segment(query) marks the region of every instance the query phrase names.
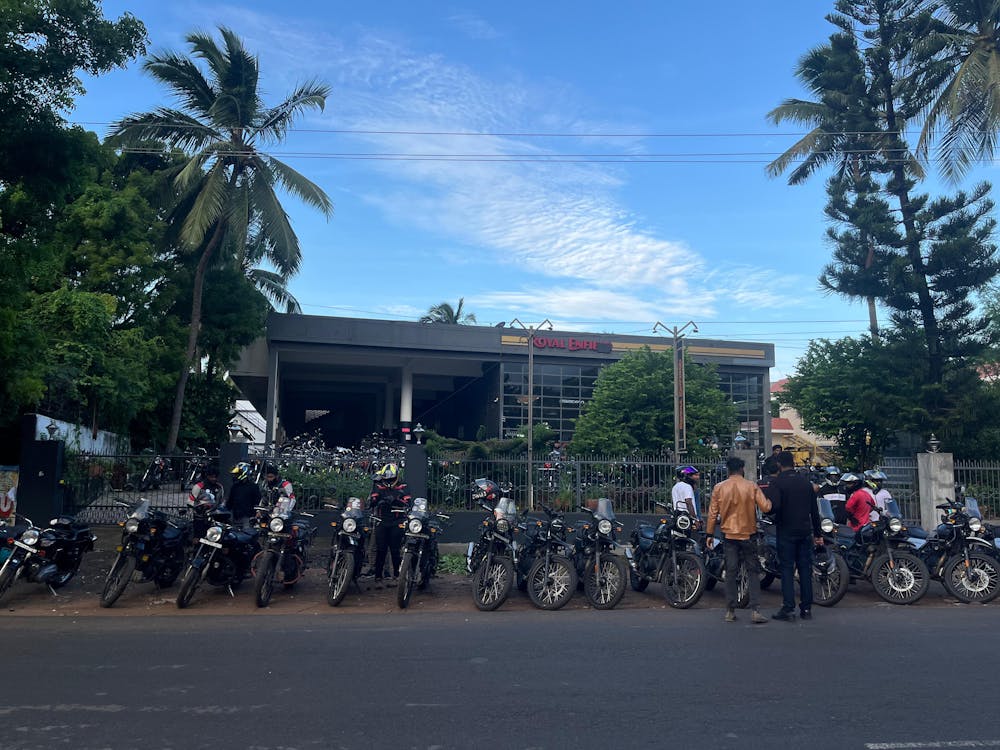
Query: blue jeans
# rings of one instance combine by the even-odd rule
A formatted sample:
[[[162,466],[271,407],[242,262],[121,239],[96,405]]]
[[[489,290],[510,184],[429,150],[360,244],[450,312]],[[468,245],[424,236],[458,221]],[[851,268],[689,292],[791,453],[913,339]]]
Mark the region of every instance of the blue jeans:
[[[811,534],[803,535],[782,534],[779,532],[777,539],[777,547],[781,576],[781,585],[783,600],[783,610],[794,611],[796,607],[795,598],[795,581],[794,576],[796,569],[799,575],[800,595],[800,611],[810,611],[813,601],[812,572],[813,549],[814,543]]]

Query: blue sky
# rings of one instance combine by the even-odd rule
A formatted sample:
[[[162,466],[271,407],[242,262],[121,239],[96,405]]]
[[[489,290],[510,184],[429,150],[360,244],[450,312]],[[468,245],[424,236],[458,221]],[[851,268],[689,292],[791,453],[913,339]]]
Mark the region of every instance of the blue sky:
[[[291,199],[285,201],[303,248],[305,265],[290,287],[309,314],[415,320],[432,305],[461,298],[482,324],[550,319],[561,330],[650,334],[656,320],[673,327],[694,319],[704,337],[774,342],[778,365],[771,378],[788,376],[811,338],[859,334],[866,328],[866,309],[820,292],[816,278],[831,254],[824,238],[824,178],[794,188],[765,174],[765,164],[794,142],[796,129],[770,126],[764,115],[785,98],[805,95],[792,73],[799,56],[828,37],[832,28],[824,19],[832,1],[700,4],[652,2],[584,3],[312,2],[104,1],[106,17],[132,11],[148,25],[152,51],[185,51],[184,34],[229,25],[259,54],[266,102],[276,103],[300,81],[317,77],[333,87],[325,112],[304,119],[274,153],[319,184],[333,199],[336,213],[329,222]],[[104,135],[111,120],[167,103],[167,94],[135,65],[87,82],[71,118]],[[344,158],[348,154],[407,155],[412,158]]]

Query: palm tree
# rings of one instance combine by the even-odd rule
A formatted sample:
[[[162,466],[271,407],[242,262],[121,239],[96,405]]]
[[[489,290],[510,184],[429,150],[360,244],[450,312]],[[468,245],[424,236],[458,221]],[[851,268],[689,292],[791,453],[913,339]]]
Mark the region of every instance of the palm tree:
[[[477,323],[475,314],[471,313],[463,314],[464,298],[460,298],[457,307],[452,307],[448,302],[443,302],[430,308],[426,314],[420,318],[420,323],[440,323],[454,325],[465,325]]]
[[[151,141],[182,152],[186,158],[173,181],[183,210],[178,217],[180,242],[191,252],[199,254],[193,285],[193,297],[187,346],[177,387],[166,449],[172,451],[176,447],[186,384],[196,357],[204,278],[214,254],[224,247],[226,254],[242,262],[249,237],[260,234],[268,262],[286,279],[296,272],[301,262],[300,245],[274,189],[279,186],[329,216],[332,212],[332,202],[320,188],[292,168],[258,149],[282,141],[295,118],[307,109],[323,110],[330,88],[314,81],[301,84],[278,106],[266,107],[258,94],[259,59],[247,52],[238,36],[229,29],[221,27],[222,47],[209,35],[195,32],[187,36],[191,58],[170,52],[150,57],[142,67],[157,80],[168,87],[180,104],[180,109],[162,107],[147,113],[130,115],[113,126],[110,141],[117,146],[145,148]],[[192,57],[205,63],[207,75]]]

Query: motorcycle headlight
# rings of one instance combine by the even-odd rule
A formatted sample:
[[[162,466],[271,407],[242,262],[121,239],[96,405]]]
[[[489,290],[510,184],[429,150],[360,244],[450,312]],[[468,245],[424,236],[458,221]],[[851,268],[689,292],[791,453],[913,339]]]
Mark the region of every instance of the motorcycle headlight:
[[[894,533],[900,532],[903,528],[902,521],[898,518],[893,517],[889,519],[888,526],[889,530]]]
[[[133,534],[139,532],[140,523],[138,519],[134,518],[130,518],[125,521],[124,530],[128,533]]]
[[[282,531],[284,527],[284,520],[279,517],[275,517],[270,520],[269,525],[269,529],[273,532],[278,533]]]
[[[690,517],[684,514],[676,516],[676,526],[678,530],[685,531],[691,528],[691,521]],[[610,522],[609,525],[610,528]]]
[[[352,518],[348,518],[343,520],[343,531],[348,533],[352,533],[356,531],[357,527],[357,521]]]
[[[218,526],[211,526],[206,532],[205,537],[208,541],[213,542],[219,542],[223,535],[223,531],[222,527]]]
[[[978,518],[973,517],[968,519],[968,525],[971,531],[975,532],[979,532],[982,528],[982,521]]]
[[[422,520],[415,518],[409,520],[408,525],[408,529],[410,533],[416,534],[421,532],[423,527]]]
[[[609,535],[612,530],[612,524],[610,520],[606,519],[601,519],[598,523],[597,527],[599,532],[604,535]]]
[[[822,532],[828,534],[834,532],[834,523],[831,519],[827,518],[823,518],[821,521],[820,526]]]
[[[508,520],[504,518],[497,520],[496,526],[497,530],[502,533],[507,533],[510,528],[510,524]]]
[[[28,529],[20,536],[20,541],[28,545],[35,545],[39,539],[39,531],[35,529]]]

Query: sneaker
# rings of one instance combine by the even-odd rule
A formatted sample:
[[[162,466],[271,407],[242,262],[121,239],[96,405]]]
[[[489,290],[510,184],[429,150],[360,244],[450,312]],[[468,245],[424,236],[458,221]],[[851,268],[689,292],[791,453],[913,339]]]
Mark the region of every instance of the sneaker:
[[[775,620],[786,621],[793,621],[795,618],[795,611],[789,609],[783,608],[771,616]]]
[[[725,622],[735,622],[737,619],[734,609],[727,609],[724,618]]]
[[[811,610],[806,610],[800,611],[800,619],[805,620],[811,620],[812,618]]]
[[[761,614],[759,610],[753,610],[751,617],[751,622],[755,624],[763,624],[769,621],[765,616]]]

